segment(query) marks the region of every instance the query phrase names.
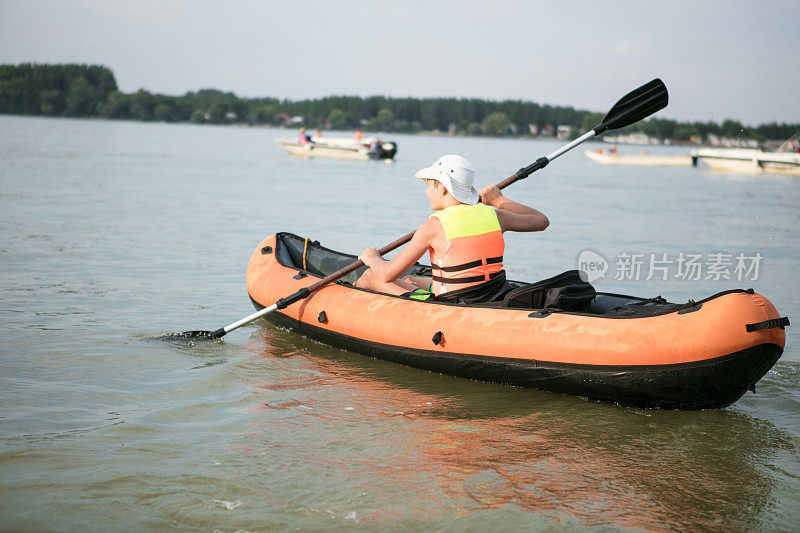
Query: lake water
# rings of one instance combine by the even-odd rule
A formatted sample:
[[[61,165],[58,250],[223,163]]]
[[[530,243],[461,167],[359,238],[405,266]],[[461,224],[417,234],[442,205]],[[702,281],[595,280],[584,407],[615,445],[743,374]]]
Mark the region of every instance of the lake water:
[[[0,471],[0,529],[9,530],[351,530],[600,530],[800,530],[800,328],[788,327],[785,355],[751,393],[727,409],[691,412],[628,409],[577,398],[438,375],[331,348],[266,324],[250,324],[219,341],[194,345],[153,340],[162,332],[219,328],[253,312],[243,283],[250,253],[265,235],[288,230],[350,253],[391,242],[417,226],[428,214],[423,185],[410,177],[444,153],[464,154],[478,169],[478,182],[498,181],[561,146],[562,142],[390,135],[400,146],[396,162],[305,160],[286,155],[273,141],[296,133],[288,130],[72,120],[0,116]],[[546,212],[552,224],[543,234],[509,235],[506,263],[510,278],[533,281],[576,267],[580,253],[589,249],[609,261],[608,273],[594,283],[600,290],[685,301],[728,289],[753,287],[771,300],[782,314],[800,322],[800,282],[797,272],[800,243],[800,178],[719,174],[697,168],[600,166],[581,152],[602,146],[588,143],[506,190],[508,196]],[[684,279],[676,261],[682,255],[701,254],[702,279]],[[758,257],[757,267],[742,278],[720,258]],[[644,258],[639,276],[624,267],[628,257]],[[652,154],[683,154],[687,148],[655,147]],[[664,261],[648,281],[650,253]]]

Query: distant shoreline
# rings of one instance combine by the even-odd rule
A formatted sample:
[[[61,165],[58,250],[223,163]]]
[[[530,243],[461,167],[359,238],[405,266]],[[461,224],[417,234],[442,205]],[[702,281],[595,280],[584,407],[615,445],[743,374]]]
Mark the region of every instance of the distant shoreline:
[[[233,123],[195,123],[188,121],[166,121],[140,120],[132,118],[110,118],[94,116],[81,117],[59,116],[49,116],[14,113],[0,113],[0,117],[4,116],[13,117],[109,122],[151,124],[204,126],[240,128],[265,128],[286,131],[288,136],[294,136],[298,128],[291,126],[286,126],[267,124]],[[464,138],[500,139],[513,140],[535,140],[559,142],[569,142],[572,138],[560,139],[556,137],[521,135],[490,136],[486,135],[471,135],[467,133],[451,133],[436,131],[403,132],[399,131],[390,132],[363,130],[365,136],[379,137],[389,140],[392,135],[401,135]],[[605,146],[616,144],[644,149],[650,147],[709,147],[732,146],[708,143],[695,143],[688,141],[668,139],[664,142],[646,144],[616,140],[608,140],[601,136],[588,139],[586,143],[596,143]],[[344,134],[348,137],[360,128],[351,129],[323,130],[327,133],[331,131]],[[768,140],[763,144],[776,146],[783,141],[777,140]]]
[[[154,94],[144,89],[128,94],[119,91],[112,70],[98,65],[62,64],[0,65],[0,114],[55,117],[112,119],[155,122],[286,127],[333,130],[363,130],[393,133],[513,138],[572,139],[600,123],[603,114],[590,111],[517,100],[496,101],[473,98],[400,98],[380,96],[331,96],[310,100],[291,101],[274,98],[241,98],[230,92],[206,89],[177,96]],[[785,140],[800,131],[800,124],[771,123],[750,127],[731,119],[720,124],[713,122],[680,122],[655,116],[615,132],[616,142],[643,146],[668,145],[755,147]]]

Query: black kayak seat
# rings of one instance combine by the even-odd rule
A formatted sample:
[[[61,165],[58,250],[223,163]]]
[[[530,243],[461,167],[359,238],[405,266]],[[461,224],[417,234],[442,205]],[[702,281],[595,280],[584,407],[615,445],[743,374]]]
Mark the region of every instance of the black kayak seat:
[[[530,309],[559,309],[565,311],[583,311],[587,310],[597,294],[595,288],[589,283],[581,278],[581,273],[577,270],[569,270],[547,279],[531,284],[525,284],[513,289],[505,294],[502,299],[502,307]]]

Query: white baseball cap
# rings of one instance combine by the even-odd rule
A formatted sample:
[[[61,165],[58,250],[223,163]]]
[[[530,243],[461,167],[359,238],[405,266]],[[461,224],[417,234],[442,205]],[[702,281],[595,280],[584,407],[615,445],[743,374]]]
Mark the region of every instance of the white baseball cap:
[[[465,204],[472,205],[478,203],[479,195],[473,184],[476,171],[469,161],[459,155],[445,155],[440,158],[429,167],[421,169],[413,177],[424,180],[435,180],[441,182],[449,193],[459,201]]]

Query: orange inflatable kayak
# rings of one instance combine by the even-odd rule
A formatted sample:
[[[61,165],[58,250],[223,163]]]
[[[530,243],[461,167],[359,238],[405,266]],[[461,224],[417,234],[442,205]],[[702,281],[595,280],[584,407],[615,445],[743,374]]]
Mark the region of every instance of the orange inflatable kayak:
[[[750,290],[729,290],[701,300],[678,304],[658,299],[592,292],[580,309],[567,310],[551,304],[544,308],[540,302],[558,292],[558,276],[549,284],[510,282],[519,296],[490,304],[462,305],[432,301],[418,301],[355,288],[353,284],[364,268],[298,302],[268,315],[268,320],[330,345],[382,359],[445,374],[569,394],[631,406],[649,408],[696,409],[724,407],[741,398],[773,366],[783,353],[788,318],[782,318],[768,299]],[[356,256],[340,253],[286,232],[267,237],[253,252],[246,271],[246,290],[258,310],[358,260]],[[423,275],[431,268],[416,264],[409,273]]]

